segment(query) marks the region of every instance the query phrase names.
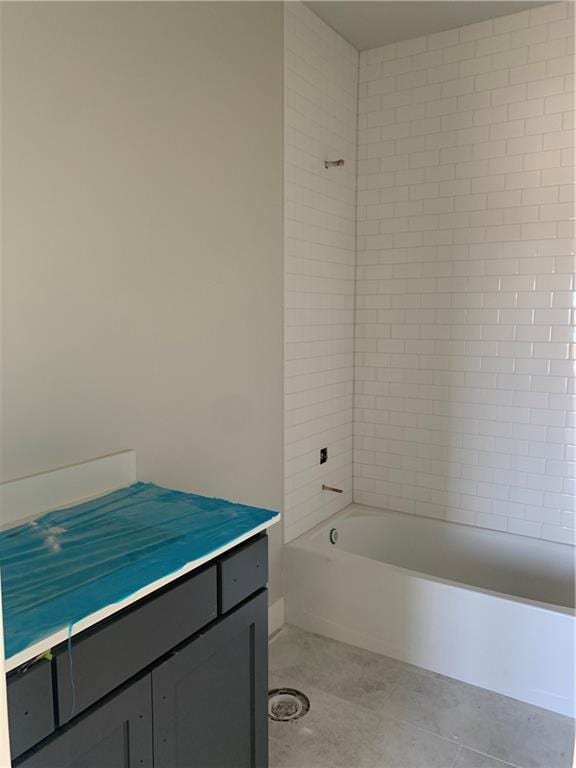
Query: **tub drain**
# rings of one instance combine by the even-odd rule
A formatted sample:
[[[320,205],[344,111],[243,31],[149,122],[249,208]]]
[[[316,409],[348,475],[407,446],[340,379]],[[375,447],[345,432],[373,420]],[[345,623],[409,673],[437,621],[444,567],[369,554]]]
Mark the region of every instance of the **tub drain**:
[[[271,720],[282,722],[295,720],[300,718],[306,714],[310,708],[310,702],[307,696],[295,689],[288,688],[270,689],[268,703],[268,713]]]

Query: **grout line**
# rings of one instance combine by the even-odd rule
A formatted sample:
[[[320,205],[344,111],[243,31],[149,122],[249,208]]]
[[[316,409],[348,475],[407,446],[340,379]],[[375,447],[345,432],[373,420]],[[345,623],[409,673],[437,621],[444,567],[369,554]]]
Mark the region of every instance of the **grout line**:
[[[494,755],[489,754],[468,746],[462,744],[462,749],[468,749],[476,754],[481,755],[489,758],[496,761],[507,768],[510,766],[510,768],[523,768],[520,765],[506,761]]]
[[[462,752],[463,748],[461,745],[460,747],[456,753],[450,768],[454,768],[455,767],[460,756]]]
[[[356,373],[358,338],[357,334],[358,328],[357,313],[359,301],[358,290],[358,192],[359,173],[358,169],[359,155],[360,109],[360,53],[358,50],[357,55],[356,86],[356,143],[355,166],[356,170],[355,179],[355,213],[354,236],[354,289],[353,308],[354,312],[352,321],[353,333],[353,366],[352,387],[353,403],[355,403],[358,392],[358,385]],[[352,425],[352,470],[354,467],[355,460],[354,455],[355,451],[354,442],[357,420],[353,412]],[[354,475],[352,472],[352,502],[354,502],[355,490]]]

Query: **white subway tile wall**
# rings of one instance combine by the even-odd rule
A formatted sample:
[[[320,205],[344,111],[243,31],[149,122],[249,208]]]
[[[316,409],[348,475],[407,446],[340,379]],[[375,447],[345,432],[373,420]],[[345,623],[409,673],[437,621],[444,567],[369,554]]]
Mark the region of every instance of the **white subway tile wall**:
[[[352,502],[353,376],[356,191],[358,52],[299,2],[285,3],[285,358],[286,374],[285,397],[285,498],[284,521],[287,542]],[[324,160],[345,159],[345,167],[324,169]],[[320,490],[323,483],[343,489],[343,495]],[[320,465],[320,448],[328,447],[328,463]]]
[[[574,4],[559,3],[360,53],[359,80],[356,341],[354,446],[354,500],[362,503],[568,543],[574,543],[576,473],[574,427]],[[309,341],[300,305],[292,318],[293,301],[312,294],[290,293],[289,343],[297,326]],[[353,226],[348,214],[330,222],[346,222],[346,246]],[[291,271],[295,272],[294,242],[288,237]],[[288,142],[291,155],[297,154],[303,137]],[[338,265],[353,263],[347,246]],[[298,99],[292,72],[290,99]],[[305,454],[291,457],[305,468]],[[338,411],[349,427],[348,408]],[[302,363],[321,361],[310,353]],[[346,366],[338,371],[350,383]],[[291,117],[289,135],[297,134]],[[315,102],[326,103],[319,92]],[[297,224],[289,221],[289,235]]]

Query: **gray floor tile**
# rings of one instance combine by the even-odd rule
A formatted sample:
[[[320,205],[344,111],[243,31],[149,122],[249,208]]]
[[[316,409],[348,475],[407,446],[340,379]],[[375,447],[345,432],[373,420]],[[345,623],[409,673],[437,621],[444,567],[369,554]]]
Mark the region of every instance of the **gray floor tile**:
[[[312,686],[350,702],[358,704],[370,709],[378,710],[386,700],[398,681],[400,672],[406,667],[392,659],[325,638],[314,635],[292,627],[286,627],[282,632],[271,644],[270,671],[274,673],[281,672],[290,679]]]
[[[371,768],[452,768],[457,751],[456,746],[448,741],[433,737],[429,734],[402,723],[390,720],[381,722],[380,729],[380,739],[377,743],[378,752]]]
[[[445,678],[427,676],[412,672],[402,672],[397,685],[380,710],[383,714],[453,740],[480,752],[524,768],[567,768],[572,765],[572,751],[574,740],[574,724],[572,719],[477,688]]]
[[[460,746],[402,723],[380,718],[363,708],[306,685],[305,690],[310,699],[310,711],[301,720],[290,723],[270,723],[270,768],[452,768]],[[284,675],[272,674],[271,686],[285,685]]]
[[[270,645],[271,687],[289,686],[302,689],[312,700],[312,709],[302,720],[289,724],[271,723],[271,768],[439,768],[506,768],[509,764],[521,768],[569,768],[572,764],[575,723],[571,719],[368,652],[287,626]]]
[[[455,762],[454,768],[516,768],[510,764],[463,747]]]

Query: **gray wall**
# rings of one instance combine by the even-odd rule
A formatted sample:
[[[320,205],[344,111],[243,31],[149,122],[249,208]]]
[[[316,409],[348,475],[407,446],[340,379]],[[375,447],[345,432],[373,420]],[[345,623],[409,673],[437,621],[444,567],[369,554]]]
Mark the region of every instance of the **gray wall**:
[[[136,448],[140,478],[169,486],[280,509],[282,485],[282,7],[276,3],[5,3],[2,27],[3,279],[2,474],[4,481],[126,448]],[[280,591],[279,531],[273,557],[273,599]]]

